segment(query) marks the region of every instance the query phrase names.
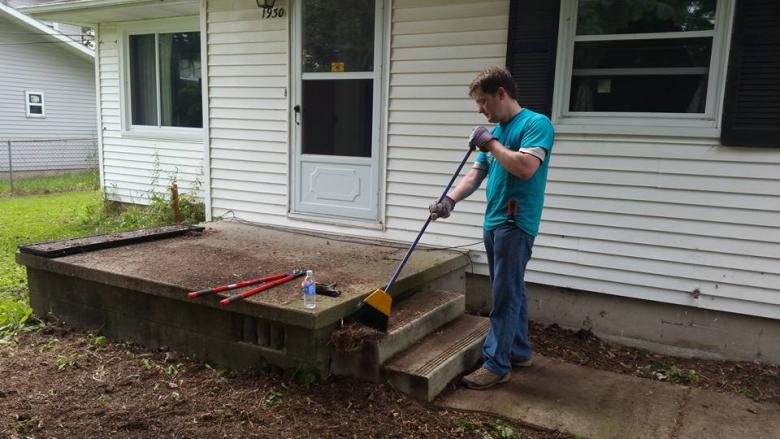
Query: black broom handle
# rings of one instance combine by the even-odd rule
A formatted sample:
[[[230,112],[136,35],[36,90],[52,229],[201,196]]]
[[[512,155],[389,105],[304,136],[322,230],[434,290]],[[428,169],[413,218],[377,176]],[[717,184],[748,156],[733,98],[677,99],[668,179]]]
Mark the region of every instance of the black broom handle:
[[[419,232],[416,238],[407,251],[404,257],[392,276],[389,281],[384,291],[385,293],[389,293],[392,287],[416,246],[431,221],[431,214],[426,221]],[[449,191],[460,172],[467,161],[473,149],[469,148],[460,164],[456,170],[448,184],[439,198],[438,202],[442,201]]]

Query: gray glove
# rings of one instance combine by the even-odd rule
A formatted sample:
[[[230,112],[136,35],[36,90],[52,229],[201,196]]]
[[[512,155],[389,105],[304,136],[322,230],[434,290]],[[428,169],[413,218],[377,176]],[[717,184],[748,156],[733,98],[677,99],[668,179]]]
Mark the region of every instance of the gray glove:
[[[473,130],[469,140],[469,145],[471,148],[478,149],[485,151],[484,146],[496,137],[492,136],[488,130],[482,126],[476,126]]]
[[[435,201],[429,205],[430,216],[433,221],[439,218],[448,218],[450,214],[454,208],[455,204],[454,200],[448,196],[446,196],[440,201]]]

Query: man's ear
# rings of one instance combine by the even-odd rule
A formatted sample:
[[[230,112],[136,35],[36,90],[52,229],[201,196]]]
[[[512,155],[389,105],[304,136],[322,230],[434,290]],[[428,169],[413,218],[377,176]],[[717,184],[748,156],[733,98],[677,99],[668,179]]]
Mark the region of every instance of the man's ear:
[[[498,97],[500,101],[501,100],[502,100],[509,96],[508,95],[505,89],[501,86],[499,86],[496,91],[496,97]]]

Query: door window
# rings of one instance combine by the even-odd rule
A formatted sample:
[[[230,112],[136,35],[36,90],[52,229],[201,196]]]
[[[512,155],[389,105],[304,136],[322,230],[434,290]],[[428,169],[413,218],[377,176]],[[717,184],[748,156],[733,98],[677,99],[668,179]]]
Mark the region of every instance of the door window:
[[[374,96],[375,1],[355,0],[305,0],[303,4],[302,25],[302,80],[301,95],[302,153],[331,156],[371,157]]]

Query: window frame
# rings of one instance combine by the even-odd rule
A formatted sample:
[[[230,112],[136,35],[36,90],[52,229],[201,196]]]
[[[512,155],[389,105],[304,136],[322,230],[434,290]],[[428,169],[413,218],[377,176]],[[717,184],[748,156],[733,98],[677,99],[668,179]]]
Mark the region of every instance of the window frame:
[[[119,46],[121,57],[119,73],[120,79],[120,89],[121,127],[122,137],[131,138],[154,139],[165,139],[201,143],[203,139],[204,128],[156,126],[132,124],[132,112],[130,74],[130,48],[129,39],[131,35],[155,34],[155,59],[159,58],[159,48],[157,34],[164,33],[193,32],[199,32],[202,47],[203,35],[198,16],[190,16],[139,22],[125,23],[119,26],[120,41]],[[201,82],[205,81],[204,54],[201,52]],[[156,68],[156,81],[158,104],[160,95],[159,68]],[[204,111],[203,123],[205,126],[207,119]]]
[[[654,135],[696,137],[719,137],[726,77],[726,66],[733,22],[734,0],[717,0],[715,28],[711,31],[671,32],[604,35],[576,35],[578,0],[561,0],[555,83],[553,94],[552,119],[557,131],[562,133]],[[577,112],[569,110],[575,42],[631,40],[662,38],[693,38],[712,35],[713,40],[707,85],[705,113],[613,112]]]
[[[25,91],[25,102],[26,118],[45,118],[45,98],[43,92],[31,91]],[[31,95],[39,95],[41,99],[40,104],[31,103],[29,99]],[[31,106],[39,106],[41,109],[41,113],[32,113],[30,110]]]

